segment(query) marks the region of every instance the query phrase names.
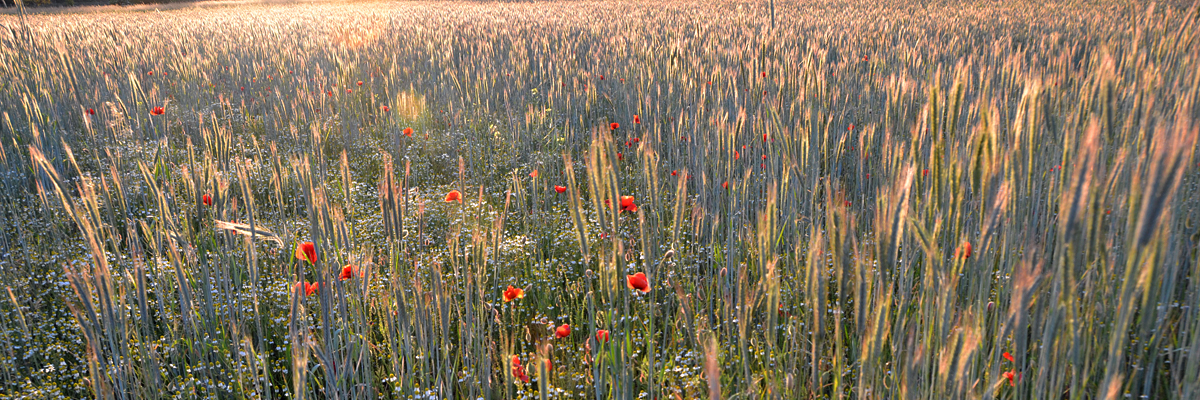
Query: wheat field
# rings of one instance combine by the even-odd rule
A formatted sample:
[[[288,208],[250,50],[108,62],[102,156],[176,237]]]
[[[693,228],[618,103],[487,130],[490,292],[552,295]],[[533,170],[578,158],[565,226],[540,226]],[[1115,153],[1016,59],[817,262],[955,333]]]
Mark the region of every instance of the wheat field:
[[[69,9],[5,8],[0,17],[0,284],[0,397],[28,399],[552,399],[1200,399],[1200,233],[1200,7],[1185,2],[828,0],[633,2],[521,2],[205,3]]]

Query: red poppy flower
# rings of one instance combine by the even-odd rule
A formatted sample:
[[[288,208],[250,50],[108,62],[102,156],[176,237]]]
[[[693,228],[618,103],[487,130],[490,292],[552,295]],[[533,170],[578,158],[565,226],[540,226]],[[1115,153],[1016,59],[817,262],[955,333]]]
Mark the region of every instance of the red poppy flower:
[[[627,146],[628,147],[632,147],[632,142],[630,141],[626,141],[625,143]]]
[[[87,112],[90,115],[94,115],[95,113],[94,109],[88,107]]]
[[[765,71],[761,73],[761,76],[765,78],[767,75],[767,74]]]
[[[149,71],[147,74],[147,75],[152,76],[153,76],[154,72],[153,71]]]
[[[357,81],[357,85],[360,86],[364,85],[363,84],[363,81]]]
[[[560,194],[565,192],[567,188],[563,186],[555,185],[554,188],[555,191]]]
[[[764,133],[763,136],[763,140],[764,142],[768,140],[768,135]]]
[[[310,284],[308,283],[305,284],[305,294],[306,296],[310,296],[314,294],[318,291],[319,287],[319,282],[315,282]]]
[[[636,124],[640,124],[641,121],[639,116],[638,115],[634,115],[633,118],[634,123]]]
[[[315,248],[313,242],[304,242],[297,245],[294,254],[296,259],[308,261],[311,263],[315,263],[317,256]]]
[[[855,125],[853,124],[849,124],[848,129],[849,130],[853,130],[855,127]]]
[[[600,80],[604,80],[605,79],[603,75],[600,75],[599,78]]]
[[[605,199],[605,205],[606,207],[611,209],[611,200],[609,199]]]
[[[708,86],[709,85],[712,85],[712,82],[711,81],[707,81]]]
[[[513,286],[509,285],[503,293],[503,297],[505,302],[510,302],[514,300],[523,298],[525,294],[522,288],[514,288]]]
[[[639,291],[643,293],[647,293],[651,290],[650,285],[647,278],[645,274],[641,272],[639,272],[633,275],[627,275],[627,285],[630,289]]]
[[[641,139],[636,137],[632,139],[633,143],[639,143]]]
[[[206,206],[212,206],[213,202],[211,194],[205,193],[202,197],[202,203]]]
[[[972,253],[972,245],[968,242],[964,242],[962,246],[961,246],[959,250],[959,254],[964,258],[969,258]]]
[[[457,201],[461,203],[462,203],[461,193],[456,190],[453,190],[448,193],[447,194],[444,201],[446,202],[450,202]]]
[[[1014,357],[1008,352],[1004,352],[1002,356],[1010,362],[1015,362],[1014,359]]]
[[[928,175],[929,171],[928,169],[923,169],[923,171],[922,176],[924,177]]]
[[[306,283],[302,281],[298,281],[294,286],[293,292],[301,293],[305,293],[306,288],[307,290],[307,285]]]
[[[406,127],[403,131],[404,134],[408,137],[412,137],[413,131],[411,127]]]
[[[339,280],[344,280],[351,279],[354,274],[354,265],[348,264],[343,267],[339,276]]]
[[[623,159],[623,154],[621,153],[617,153],[618,160],[623,160],[624,158]]]
[[[761,156],[763,160],[766,160],[767,158],[767,154],[766,156],[765,154]]]
[[[728,189],[729,183],[728,181],[724,181],[722,184],[722,188],[724,189]]]
[[[850,207],[851,203],[849,200],[845,200],[844,202],[844,206],[846,207]]]
[[[677,170],[673,170],[671,173],[672,176],[677,176]]]
[[[570,335],[571,329],[568,324],[564,324],[556,328],[555,332],[556,338],[564,338]]]
[[[352,93],[352,89],[346,89],[346,93]]]
[[[546,359],[548,360],[545,360],[547,371],[552,371],[553,369],[553,364],[551,360],[550,359]]]
[[[163,107],[153,107],[151,110],[151,115],[161,115],[165,113],[165,111]]]
[[[382,106],[382,111],[384,112],[388,112],[390,110],[388,106],[384,105],[386,106]]]
[[[240,90],[243,91],[245,90],[244,86],[240,86]]]
[[[740,154],[736,149],[734,152],[735,160],[741,159],[740,158]]]
[[[621,196],[620,201],[620,205],[621,211],[625,211],[636,212],[638,206],[634,202],[634,196]]]
[[[1010,386],[1015,387],[1014,376],[1015,378],[1015,373],[1012,371],[1007,371],[1003,373],[1003,377],[1007,379],[1010,385]]]
[[[512,373],[514,377],[521,380],[528,384],[529,380],[524,368],[522,368],[519,357],[515,354],[512,359]]]
[[[331,97],[335,94],[331,91],[328,91],[326,92],[329,97]]]
[[[605,330],[598,330],[596,333],[596,340],[599,342],[608,342],[609,340],[609,335],[610,337],[609,331]]]
[[[538,172],[539,171],[535,169],[529,174],[531,177],[532,178],[537,178],[539,174]]]
[[[619,128],[619,124],[615,122],[611,123],[610,124],[610,128],[611,130],[615,130]]]

